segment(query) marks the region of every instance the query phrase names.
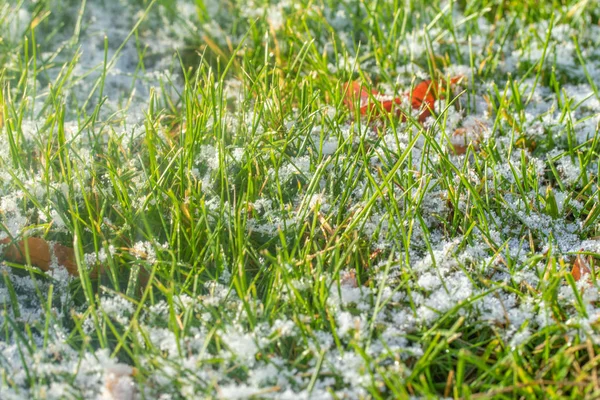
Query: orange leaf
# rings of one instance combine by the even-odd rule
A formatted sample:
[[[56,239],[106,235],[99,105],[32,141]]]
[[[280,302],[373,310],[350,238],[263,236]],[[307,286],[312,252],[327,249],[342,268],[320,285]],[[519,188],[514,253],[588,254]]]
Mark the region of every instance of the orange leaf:
[[[410,97],[412,108],[417,109],[424,107],[422,111],[419,115],[419,122],[424,122],[434,109],[435,103],[436,100],[444,97],[442,92],[445,90],[446,86],[444,81],[437,81],[427,80],[421,82],[414,87]],[[449,83],[451,86],[456,84],[464,77],[460,76],[456,76],[449,79]]]
[[[437,85],[432,85],[432,80],[427,80],[422,82],[421,82],[414,87],[411,96],[411,104],[413,108],[417,109],[421,107],[425,103],[429,108],[433,109],[434,104],[436,97],[434,94],[435,86]]]
[[[395,106],[401,104],[401,98],[397,97],[392,100],[386,100],[381,102],[381,104],[382,108],[388,112],[392,112]],[[401,113],[402,112],[397,113],[400,115]]]
[[[419,115],[419,122],[424,122],[434,109],[435,104],[435,100],[442,97],[438,90],[439,83],[431,80],[426,80],[416,85],[411,92],[404,95],[410,99],[413,109],[423,109]],[[354,110],[355,104],[359,102],[360,112],[363,116],[369,112],[373,113],[377,111],[377,100],[373,101],[371,97],[380,93],[375,89],[367,90],[359,81],[354,81],[344,85],[344,102],[351,111]],[[379,101],[379,106],[389,113],[393,111],[396,106],[402,104],[402,97],[397,97],[392,100]],[[462,79],[462,75],[450,79],[450,85],[458,83]],[[406,121],[406,116],[399,108],[396,112],[397,116],[403,120],[401,121]]]
[[[344,94],[345,92],[344,102],[348,108],[352,111],[356,103],[358,102],[361,114],[366,114],[369,103],[369,95],[377,95],[379,92],[375,90],[368,91],[361,83],[357,81],[352,82],[344,85]]]

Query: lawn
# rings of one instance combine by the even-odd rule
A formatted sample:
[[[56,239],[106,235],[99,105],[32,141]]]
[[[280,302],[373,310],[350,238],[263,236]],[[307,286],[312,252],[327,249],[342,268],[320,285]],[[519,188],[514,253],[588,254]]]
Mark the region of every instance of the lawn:
[[[429,399],[575,399],[600,397],[600,181],[600,3],[594,0],[403,0],[0,0],[0,399]]]

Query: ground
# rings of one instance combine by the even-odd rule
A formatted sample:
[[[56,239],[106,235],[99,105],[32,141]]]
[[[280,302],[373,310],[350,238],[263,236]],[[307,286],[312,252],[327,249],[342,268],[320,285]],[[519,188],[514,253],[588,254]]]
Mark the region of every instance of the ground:
[[[485,398],[599,398],[600,304],[596,266],[600,260],[600,163],[600,5],[592,0],[361,1],[355,0],[226,0],[48,0],[28,1],[0,0],[0,237],[2,252],[0,291],[0,399],[132,399],[259,398],[288,399]],[[51,250],[46,260],[30,244],[38,243]]]

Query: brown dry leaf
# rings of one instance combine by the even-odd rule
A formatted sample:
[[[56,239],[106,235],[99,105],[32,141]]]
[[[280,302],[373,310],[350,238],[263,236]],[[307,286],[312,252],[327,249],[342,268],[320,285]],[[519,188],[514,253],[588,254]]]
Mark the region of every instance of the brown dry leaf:
[[[591,283],[591,271],[589,262],[583,255],[579,254],[574,261],[571,273],[573,277],[576,282],[582,279],[587,279],[587,281]]]
[[[479,145],[488,127],[483,121],[476,121],[476,123],[456,129],[450,139],[451,148],[455,154],[460,155],[465,154],[469,145],[472,145],[475,150],[479,150]]]
[[[79,276],[74,249],[57,243],[53,244],[41,238],[30,237],[13,243],[9,237],[0,241],[0,245],[6,245],[1,251],[5,260],[13,263],[22,264],[27,264],[27,254],[29,254],[29,263],[45,272],[50,270],[54,255],[58,264],[66,269],[71,276]],[[137,278],[139,283],[139,290],[143,290],[147,285],[151,275],[144,269],[140,267]],[[96,279],[105,274],[106,274],[108,266],[104,265],[96,265],[89,273],[89,278]]]
[[[29,256],[29,260],[31,264],[38,267],[44,271],[49,271],[51,260],[50,249],[48,244],[45,240],[37,238],[27,238],[29,239],[19,241],[10,245],[10,239],[6,239],[1,242],[4,244],[9,244],[9,246],[4,249],[4,256],[8,261],[21,264],[25,264],[27,261],[27,253]]]
[[[346,270],[341,272],[340,273],[340,282],[342,286],[345,286],[354,288],[358,287],[358,283],[356,275],[356,272],[353,270]]]
[[[468,147],[467,138],[466,140],[467,133],[465,128],[459,128],[455,130],[452,136],[452,140],[451,141],[453,149],[455,154],[460,155],[465,154]]]
[[[49,270],[52,262],[51,245],[45,239],[31,237],[12,244],[9,238],[0,241],[0,243],[8,245],[3,251],[3,255],[7,261],[22,264],[27,263],[27,255],[28,253],[30,264],[37,267],[45,272]],[[77,266],[75,260],[74,249],[58,244],[54,244],[52,249],[59,265],[64,266],[71,275],[77,275]]]
[[[137,397],[136,394],[136,388],[133,379],[137,372],[136,369],[124,364],[118,363],[106,368],[104,386],[102,396],[103,399],[118,400],[131,400]]]
[[[62,245],[58,243],[54,245],[54,253],[57,258],[58,264],[65,267],[71,275],[78,275],[77,265],[76,263],[74,250],[72,248],[68,247]]]

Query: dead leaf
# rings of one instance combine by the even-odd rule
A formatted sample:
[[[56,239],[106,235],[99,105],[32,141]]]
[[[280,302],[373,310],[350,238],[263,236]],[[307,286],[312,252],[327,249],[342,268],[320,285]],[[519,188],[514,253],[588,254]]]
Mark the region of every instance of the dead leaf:
[[[125,364],[118,363],[106,368],[104,386],[102,396],[103,399],[118,400],[130,400],[136,398],[136,388],[132,378],[137,374],[136,369]]]
[[[367,115],[369,112],[375,115],[377,114],[377,102],[372,102],[371,97],[380,95],[379,91],[374,89],[368,90],[364,85],[357,81],[352,82],[344,85],[344,94],[345,92],[344,101],[345,105],[352,111],[353,111],[357,102],[359,106],[360,115]],[[394,106],[394,103],[399,104],[401,99],[397,98],[393,100],[380,101],[381,107],[388,112],[391,112]]]
[[[465,154],[468,147],[468,144],[466,139],[467,133],[465,128],[459,128],[455,130],[452,136],[451,143],[455,154],[460,155]]]
[[[51,260],[50,249],[48,244],[45,240],[37,238],[30,238],[11,244],[9,238],[2,240],[2,244],[9,244],[9,246],[4,249],[4,256],[8,261],[21,264],[25,264],[27,261],[27,253],[29,256],[29,260],[31,264],[38,267],[44,271],[49,271]]]
[[[24,240],[21,240],[14,243],[8,237],[0,242],[2,244],[7,245],[2,252],[7,261],[20,264],[26,264],[28,254],[30,264],[39,268],[45,272],[49,271],[52,263],[51,245],[57,262],[60,266],[64,266],[71,275],[78,275],[74,251],[72,248],[57,243],[51,244],[45,240],[40,238],[31,237]]]
[[[436,85],[432,85],[432,80],[427,80],[416,85],[411,94],[410,98],[413,109],[419,109],[423,107],[422,111],[419,115],[419,122],[424,122],[431,114],[434,109],[436,97],[434,93],[435,93],[435,87]]]
[[[30,264],[46,272],[50,270],[53,259],[51,251],[51,246],[58,265],[64,267],[71,276],[79,276],[74,249],[57,243],[52,243],[40,238],[31,237],[24,240],[13,242],[9,237],[0,241],[0,245],[6,246],[1,250],[6,261],[19,264],[26,264],[28,259],[26,255],[28,254]],[[140,268],[137,272],[137,278],[139,283],[138,288],[141,292],[147,286],[150,276],[146,269]],[[95,265],[89,272],[89,278],[96,279],[107,273],[109,266],[105,265]]]
[[[350,287],[354,288],[358,287],[358,283],[356,275],[356,272],[353,270],[346,270],[341,272],[340,273],[340,282],[342,286]]]
[[[573,277],[576,282],[580,281],[582,279],[587,279],[588,282],[591,283],[591,272],[589,260],[587,260],[583,255],[579,254],[574,261],[571,273]]]
[[[362,108],[362,104],[367,101],[370,93],[366,88],[357,81],[354,81],[349,83],[345,84],[343,89],[345,94],[344,97],[344,104],[353,112],[355,104],[358,100],[359,107]]]
[[[357,81],[353,81],[344,85],[344,102],[351,111],[354,111],[356,104],[359,103],[359,110],[361,115],[367,115],[378,116],[378,112],[380,108],[391,114],[396,109],[396,116],[403,121],[407,121],[407,117],[398,107],[402,102],[403,97],[408,98],[413,109],[421,109],[418,120],[422,123],[431,115],[435,108],[435,101],[444,97],[444,92],[448,83],[451,87],[459,82],[464,78],[461,76],[450,78],[449,83],[442,80],[426,80],[419,83],[414,87],[410,93],[406,93],[402,96],[386,100],[382,100],[372,99],[382,95],[375,89],[368,90],[364,85]]]
[[[473,123],[456,129],[450,139],[451,148],[455,154],[460,155],[465,154],[468,147],[472,145],[475,150],[479,150],[479,145],[484,136],[484,132],[488,129],[487,125],[483,122],[478,120]]]

